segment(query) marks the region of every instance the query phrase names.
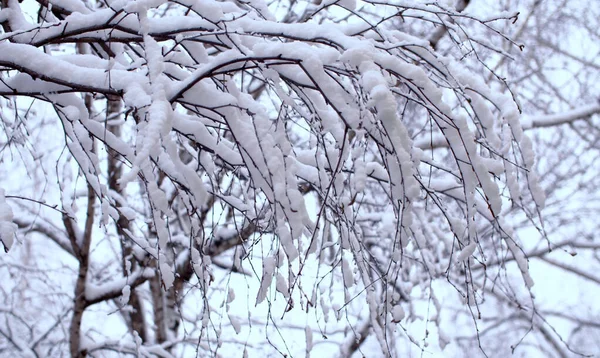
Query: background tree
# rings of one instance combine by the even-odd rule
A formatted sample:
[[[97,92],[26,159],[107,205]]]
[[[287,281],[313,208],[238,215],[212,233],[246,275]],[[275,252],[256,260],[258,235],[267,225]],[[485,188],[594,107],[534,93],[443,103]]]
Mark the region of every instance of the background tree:
[[[594,209],[595,128],[590,117],[600,111],[594,92],[598,71],[586,51],[598,51],[589,45],[578,49],[572,44],[583,32],[598,37],[593,26],[577,21],[580,8],[552,2],[349,2],[203,2],[189,1],[29,2],[3,1],[1,52],[3,106],[1,240],[8,254],[2,256],[3,296],[0,348],[6,354],[29,356],[182,356],[283,354],[349,355],[361,351],[368,355],[397,356],[409,351],[466,351],[503,355],[503,350],[563,356],[596,351],[590,338],[599,328],[588,316],[539,298],[528,267],[539,261],[597,284],[593,221],[581,223],[582,208]],[[541,157],[536,167],[531,142],[523,131],[532,133]],[[565,33],[565,44],[550,36],[548,28]],[[572,250],[588,260],[567,261]],[[541,215],[545,200],[541,186],[549,197],[547,210]],[[580,193],[587,193],[585,202],[573,200]]]

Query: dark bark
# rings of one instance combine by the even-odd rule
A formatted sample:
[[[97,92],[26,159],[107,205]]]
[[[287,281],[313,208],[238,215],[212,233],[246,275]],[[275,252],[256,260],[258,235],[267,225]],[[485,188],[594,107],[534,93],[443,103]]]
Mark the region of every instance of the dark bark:
[[[73,251],[76,252],[79,263],[78,274],[75,287],[73,314],[69,330],[70,339],[69,344],[71,357],[85,357],[86,353],[80,350],[81,325],[84,312],[88,304],[85,295],[89,265],[89,253],[92,236],[92,230],[94,221],[96,196],[91,186],[88,184],[88,200],[86,216],[85,229],[80,243],[72,226],[73,222],[65,216],[63,220],[73,247]]]

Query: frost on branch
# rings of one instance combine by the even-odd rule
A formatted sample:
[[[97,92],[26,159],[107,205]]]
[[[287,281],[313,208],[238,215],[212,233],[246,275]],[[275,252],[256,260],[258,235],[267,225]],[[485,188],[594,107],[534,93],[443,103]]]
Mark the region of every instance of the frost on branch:
[[[17,230],[17,225],[13,221],[13,212],[10,206],[6,202],[5,192],[4,189],[0,189],[0,241],[4,247],[4,251],[8,252],[12,246],[14,241],[14,237]]]
[[[96,196],[100,198],[105,226],[111,217],[133,263],[155,267],[170,302],[183,301],[183,288],[194,279],[203,296],[202,329],[208,327],[213,309],[208,298],[220,257],[232,262],[230,272],[244,273],[245,262],[254,263],[255,305],[280,299],[286,302],[285,314],[296,306],[312,310],[320,301],[326,323],[330,306],[339,320],[356,298],[367,303],[353,320],[366,322],[364,335],[373,331],[383,352],[391,355],[388,336],[411,315],[412,289],[425,290],[433,280],[450,283],[468,305],[477,304],[485,293],[486,275],[475,275],[470,269],[492,257],[514,256],[528,288],[533,284],[517,239],[501,217],[512,201],[525,208],[529,217],[543,204],[543,195],[537,186],[531,144],[520,128],[519,109],[509,94],[491,89],[462,63],[463,56],[443,56],[435,52],[429,42],[385,25],[395,17],[379,17],[372,2],[326,2],[280,20],[267,4],[185,0],[117,2],[91,9],[60,1],[63,7],[49,8],[48,25],[28,24],[12,9],[2,15],[8,25],[0,47],[0,64],[11,71],[4,72],[0,88],[2,95],[33,97],[51,103],[60,120],[68,150]],[[428,22],[441,17],[479,24],[495,34],[494,23],[510,19],[513,15],[480,21],[443,6],[414,1],[382,2],[375,7]],[[365,11],[361,21],[333,21],[326,9],[334,6]],[[117,104],[123,110],[96,114],[103,101]],[[240,320],[229,312],[228,320],[236,333],[241,332]],[[452,36],[469,36],[451,22],[448,28]],[[103,159],[113,163],[109,175],[103,177]],[[440,150],[431,150],[425,144],[439,137]],[[96,141],[109,153],[107,160],[94,147]],[[64,45],[68,55],[51,50]],[[125,205],[129,199],[138,206],[135,211]],[[307,341],[315,339],[307,329]]]

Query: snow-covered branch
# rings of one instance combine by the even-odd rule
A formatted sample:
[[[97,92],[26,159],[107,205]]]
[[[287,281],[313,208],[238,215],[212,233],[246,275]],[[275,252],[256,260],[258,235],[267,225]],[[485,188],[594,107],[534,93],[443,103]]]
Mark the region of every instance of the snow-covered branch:
[[[594,103],[582,106],[569,111],[548,115],[542,115],[525,117],[522,125],[525,130],[539,128],[556,126],[571,123],[580,120],[584,120],[596,114],[600,113],[600,99],[598,103]]]
[[[535,173],[536,160],[525,130],[571,122],[600,112],[597,104],[553,116],[523,117],[509,87],[488,81],[490,70],[482,55],[507,56],[516,45],[505,32],[519,16],[512,10],[484,17],[476,16],[469,3],[406,1],[340,1],[294,2],[228,2],[208,0],[79,2],[38,0],[33,17],[20,2],[8,0],[0,13],[4,31],[0,38],[0,95],[9,97],[10,129],[28,131],[32,116],[22,103],[42,101],[53,132],[47,153],[32,156],[34,161],[51,157],[49,165],[26,167],[43,172],[48,186],[63,200],[62,220],[18,218],[15,223],[57,243],[77,263],[69,346],[72,357],[105,350],[131,355],[170,356],[180,352],[171,343],[192,332],[216,356],[225,330],[242,331],[233,301],[239,289],[258,306],[268,302],[270,325],[281,300],[286,303],[281,316],[320,310],[315,316],[320,329],[328,330],[329,314],[356,324],[355,317],[370,317],[341,342],[341,354],[353,354],[371,335],[384,355],[395,355],[396,326],[418,318],[413,305],[416,295],[434,295],[438,285],[461,294],[468,309],[479,302],[472,297],[490,282],[474,263],[499,265],[514,258],[524,281],[519,287],[528,292],[533,284],[523,246],[507,218],[517,210],[540,228],[544,196]],[[84,327],[88,307],[120,297],[129,303],[120,310],[129,340],[121,345]],[[431,297],[437,317],[427,321],[440,326],[442,305]],[[10,247],[14,227],[4,226],[1,239]],[[313,347],[311,329],[306,332],[307,354]],[[12,212],[5,210],[1,224],[12,223]],[[198,310],[189,317],[182,312],[190,307]],[[230,278],[244,272],[244,282]]]
[[[85,289],[85,299],[88,305],[92,305],[101,302],[116,298],[123,295],[123,290],[128,286],[130,291],[134,289],[156,275],[156,271],[150,268],[143,268],[131,273],[130,276],[113,279],[108,283],[101,285],[96,285],[91,283],[87,283]]]

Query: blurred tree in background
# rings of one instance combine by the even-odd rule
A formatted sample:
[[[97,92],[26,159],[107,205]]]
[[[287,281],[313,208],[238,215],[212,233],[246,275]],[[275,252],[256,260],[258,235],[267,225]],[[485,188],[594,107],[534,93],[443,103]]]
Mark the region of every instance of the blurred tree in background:
[[[1,1],[0,82],[0,239],[6,252],[0,256],[0,354],[8,356],[140,357],[241,356],[489,356],[566,357],[600,352],[600,312],[594,302],[600,282],[597,232],[600,83],[600,10],[582,1],[447,0],[443,1],[159,1]]]

